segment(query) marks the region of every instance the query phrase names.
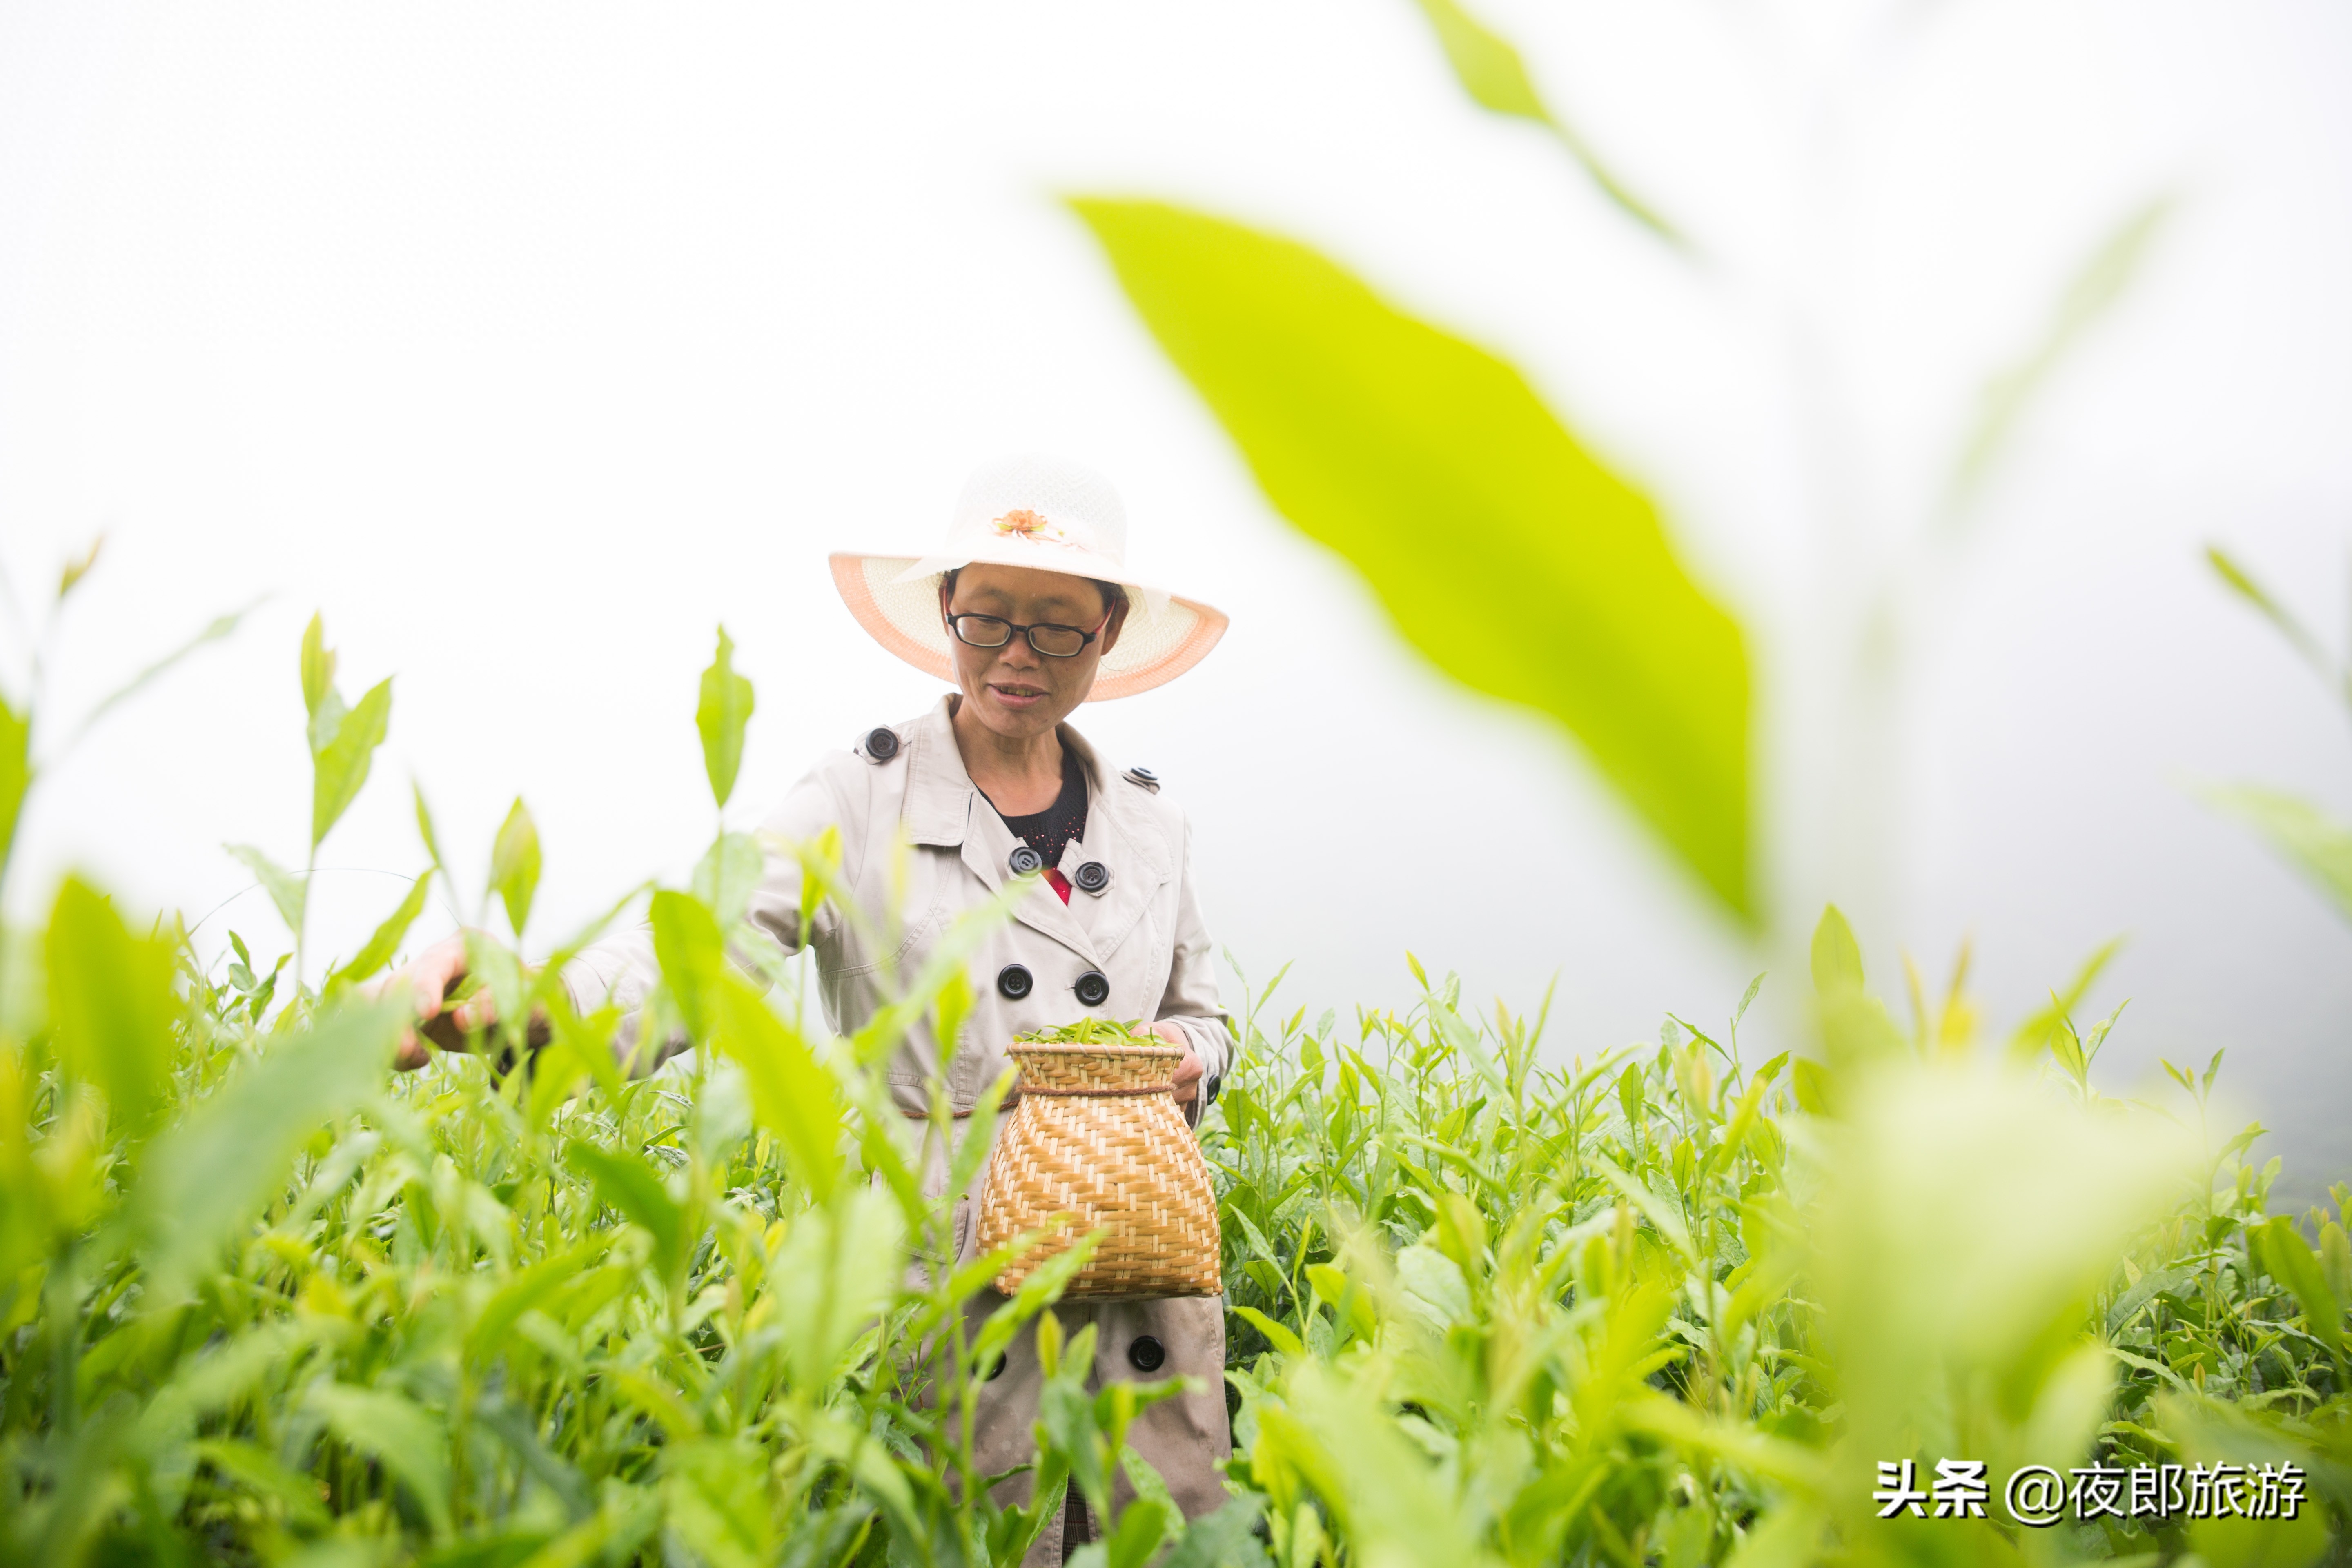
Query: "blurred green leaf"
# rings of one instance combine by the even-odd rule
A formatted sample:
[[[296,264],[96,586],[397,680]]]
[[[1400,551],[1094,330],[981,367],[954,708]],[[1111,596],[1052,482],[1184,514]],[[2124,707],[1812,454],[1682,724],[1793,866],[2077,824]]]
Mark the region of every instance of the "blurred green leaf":
[[[130,680],[103,698],[84,717],[61,752],[69,751],[107,714],[205,646],[229,637],[260,601],[243,609],[217,617],[177,647],[148,666]]]
[[[1811,943],[1811,969],[1816,991],[1824,995],[1841,989],[1859,989],[1864,985],[1864,973],[1857,942],[1849,922],[1834,904],[1825,906]]]
[[[842,1372],[842,1359],[886,1303],[901,1266],[904,1224],[889,1194],[871,1186],[842,1188],[837,1205],[805,1209],[792,1218],[772,1275],[786,1355],[797,1387],[805,1394],[819,1396]]]
[[[2343,1321],[2345,1308],[2333,1292],[2318,1258],[2312,1251],[2288,1215],[2273,1216],[2259,1231],[2263,1265],[2273,1279],[2288,1288],[2302,1307],[2309,1331],[2340,1356],[2345,1353]]]
[[[2253,829],[2335,905],[2339,916],[2352,921],[2352,829],[2302,799],[2261,786],[2241,785],[2208,788],[2200,793],[2207,802]]]
[[[565,1161],[593,1182],[601,1200],[648,1232],[654,1240],[656,1267],[665,1279],[673,1278],[682,1269],[690,1238],[686,1235],[686,1215],[681,1205],[641,1158],[576,1141],[565,1150]]]
[[[2337,677],[2331,658],[2320,640],[2269,593],[2246,570],[2218,546],[2209,546],[2206,554],[2209,564],[2227,586],[2247,602],[2273,626],[2305,660],[2334,684]]]
[[[1479,690],[1552,714],[1577,736],[1604,776],[1731,913],[1751,923],[1759,918],[1749,866],[1749,679],[1740,628],[1683,570],[1649,500],[1596,460],[1507,363],[1392,309],[1358,279],[1306,247],[1161,203],[1080,198],[1071,205],[1094,230],[1146,324],[1236,440],[1273,504],[1310,536],[1340,552],[1361,571],[1407,637],[1444,670]]]
[[[412,789],[416,821],[421,838],[436,868],[441,870],[446,878],[447,874],[446,860],[438,845],[433,819],[420,785],[412,781]]]
[[[142,1165],[135,1205],[135,1229],[151,1239],[152,1278],[162,1300],[174,1300],[191,1267],[260,1211],[303,1143],[321,1126],[346,1113],[383,1083],[404,1018],[403,1010],[383,1003],[345,1003],[307,1030],[274,1038],[268,1053],[236,1069],[219,1090],[159,1139]]]
[[[766,1487],[768,1458],[760,1447],[747,1442],[699,1439],[666,1446],[660,1456],[667,1525],[701,1561],[714,1568],[767,1568],[774,1560],[773,1526]]]
[[[49,1004],[63,1058],[83,1080],[97,1085],[127,1129],[143,1132],[163,1109],[169,1090],[180,1004],[174,990],[174,954],[170,942],[133,936],[107,898],[76,876],[63,882],[50,914],[46,946]]]
[[[1625,213],[1661,237],[1680,246],[1681,237],[1607,169],[1582,137],[1544,105],[1514,45],[1484,26],[1455,0],[1416,0],[1435,32],[1458,83],[1474,101],[1493,112],[1532,121],[1553,132],[1601,190]]]
[[[399,907],[380,925],[352,958],[331,973],[327,985],[350,984],[371,978],[391,961],[411,925],[422,910],[428,894],[434,870],[429,867],[415,878]]]
[[[247,845],[226,845],[225,850],[250,869],[269,897],[289,931],[301,931],[307,895],[307,883],[304,879],[279,867],[257,847]]]
[[[7,867],[18,820],[32,781],[29,749],[30,729],[28,720],[0,696],[0,873]]]
[[[451,1485],[448,1435],[445,1425],[404,1396],[388,1390],[323,1383],[310,1394],[337,1437],[373,1459],[407,1489],[429,1519],[436,1533],[446,1533],[450,1527]]]
[[[79,557],[68,560],[61,572],[57,595],[62,601],[94,567],[105,543],[105,535],[101,533],[92,539],[87,549]]]
[[[730,926],[741,918],[764,873],[764,861],[756,838],[751,834],[730,832],[719,837],[694,868],[689,884],[694,896],[707,905],[722,926]]]
[[[716,805],[723,808],[731,795],[740,767],[746,728],[754,708],[752,682],[735,672],[731,662],[734,645],[722,626],[719,630],[715,658],[701,675],[696,721],[700,737],[706,770]]]
[[[526,926],[541,868],[541,849],[534,823],[522,799],[518,795],[498,832],[493,846],[490,884],[503,904],[515,936],[519,942]]]
[[[361,790],[368,777],[374,751],[386,736],[392,696],[389,678],[370,689],[341,721],[314,761],[314,788],[311,840],[313,849],[322,841]]]
[[[304,633],[300,647],[300,667],[301,685],[307,713],[315,717],[332,690],[337,661],[337,655],[325,646],[322,613],[315,613]]]
[[[653,894],[648,913],[656,958],[672,996],[695,1038],[708,1041],[713,1030],[718,990],[726,976],[728,966],[722,937],[709,911],[695,898],[665,889]]]
[[[798,1033],[774,1014],[761,994],[733,975],[722,975],[716,990],[718,1037],[722,1049],[742,1066],[751,1085],[757,1119],[782,1143],[793,1176],[821,1203],[829,1199],[841,1179],[841,1110],[835,1081]]]
[[[2107,964],[2124,946],[2124,938],[2115,938],[2097,949],[2084,963],[2064,991],[2053,994],[2049,1004],[2021,1023],[2011,1037],[2007,1049],[2014,1060],[2030,1060],[2047,1046],[2055,1050],[2054,1041]]]
[[[1977,419],[1964,445],[1952,485],[1953,503],[1965,504],[1983,485],[2030,405],[2094,325],[2124,297],[2176,202],[2168,193],[2150,200],[2122,217],[2069,283],[2038,343],[2022,359],[1990,379],[1981,392]]]

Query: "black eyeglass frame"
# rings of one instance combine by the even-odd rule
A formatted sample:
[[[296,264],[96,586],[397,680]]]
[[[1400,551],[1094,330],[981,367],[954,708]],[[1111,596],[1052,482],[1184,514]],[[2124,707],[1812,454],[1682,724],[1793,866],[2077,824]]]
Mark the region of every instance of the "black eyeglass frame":
[[[1077,657],[1101,635],[1112,616],[1108,611],[1094,631],[1059,623],[1018,624],[1001,616],[974,612],[946,614],[942,616],[952,636],[966,645],[982,648],[999,648],[1008,646],[1016,633],[1024,637],[1033,650],[1043,658],[1066,658]],[[992,643],[976,641],[966,635],[958,623],[970,620],[988,621],[1007,628],[1003,640]],[[1064,653],[1039,645],[1035,634],[1041,631],[1072,632],[1080,638],[1079,646]]]

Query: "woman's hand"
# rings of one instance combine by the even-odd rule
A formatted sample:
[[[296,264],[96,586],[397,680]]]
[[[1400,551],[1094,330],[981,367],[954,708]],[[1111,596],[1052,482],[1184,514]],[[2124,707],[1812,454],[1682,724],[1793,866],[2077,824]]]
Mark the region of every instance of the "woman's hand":
[[[464,932],[456,932],[418,954],[405,966],[368,987],[369,994],[379,995],[395,984],[406,984],[417,1020],[415,1026],[403,1030],[395,1060],[396,1068],[404,1071],[422,1068],[430,1058],[425,1039],[444,1049],[464,1050],[467,1037],[496,1021],[496,1006],[490,992],[486,988],[451,1007],[447,1000],[470,974]]]
[[[1184,1053],[1173,1074],[1174,1097],[1180,1104],[1190,1105],[1198,1099],[1203,1066],[1185,1033],[1179,1026],[1168,1020],[1152,1024],[1150,1032],[1160,1039],[1181,1049]]]

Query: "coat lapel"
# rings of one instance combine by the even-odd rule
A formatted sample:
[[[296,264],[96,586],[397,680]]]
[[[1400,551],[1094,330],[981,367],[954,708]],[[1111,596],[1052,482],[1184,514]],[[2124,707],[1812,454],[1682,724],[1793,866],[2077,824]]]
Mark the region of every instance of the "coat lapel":
[[[946,700],[914,727],[908,763],[910,778],[901,817],[910,842],[933,847],[958,848],[964,866],[993,894],[1012,880],[1008,860],[1016,842],[998,813],[971,783],[955,744]],[[1096,945],[1073,912],[1041,881],[1013,907],[1013,919],[1075,952],[1091,966],[1100,967]]]
[[[1097,951],[1107,959],[1132,931],[1160,889],[1173,873],[1160,835],[1134,818],[1131,788],[1116,781],[1087,742],[1065,725],[1061,735],[1087,765],[1090,795],[1084,837],[1066,847],[1060,868],[1066,877],[1074,879],[1077,866],[1097,859],[1112,873],[1110,886],[1099,896],[1074,890],[1070,909],[1087,932]]]

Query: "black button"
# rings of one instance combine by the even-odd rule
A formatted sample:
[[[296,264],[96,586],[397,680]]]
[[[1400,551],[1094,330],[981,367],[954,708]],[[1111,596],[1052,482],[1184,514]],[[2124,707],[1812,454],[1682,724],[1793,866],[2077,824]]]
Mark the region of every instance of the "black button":
[[[1012,963],[1002,968],[996,979],[997,988],[1002,995],[1010,1000],[1018,1000],[1029,994],[1034,986],[1034,980],[1030,971],[1019,963]]]
[[[1033,847],[1024,844],[1013,849],[1009,858],[1009,866],[1015,876],[1034,875],[1044,868],[1044,858]]]
[[[993,1382],[1003,1374],[1006,1368],[1007,1361],[1005,1356],[1000,1353],[994,1360],[986,1375],[985,1381]]]
[[[1131,1342],[1128,1353],[1130,1363],[1138,1371],[1148,1374],[1157,1371],[1165,1363],[1166,1352],[1163,1345],[1155,1336],[1140,1335]]]
[[[1138,779],[1147,783],[1157,782],[1157,775],[1152,770],[1140,766],[1130,768],[1129,773]]]
[[[868,732],[865,740],[865,748],[868,755],[877,762],[887,762],[895,756],[899,749],[900,742],[895,731],[887,727],[877,727]]]
[[[1108,887],[1110,878],[1108,868],[1098,861],[1087,861],[1078,867],[1072,880],[1078,889],[1090,894],[1099,893]]]
[[[1098,971],[1089,970],[1077,978],[1074,987],[1076,997],[1084,1005],[1089,1007],[1098,1006],[1108,1000],[1110,989],[1108,978]]]

